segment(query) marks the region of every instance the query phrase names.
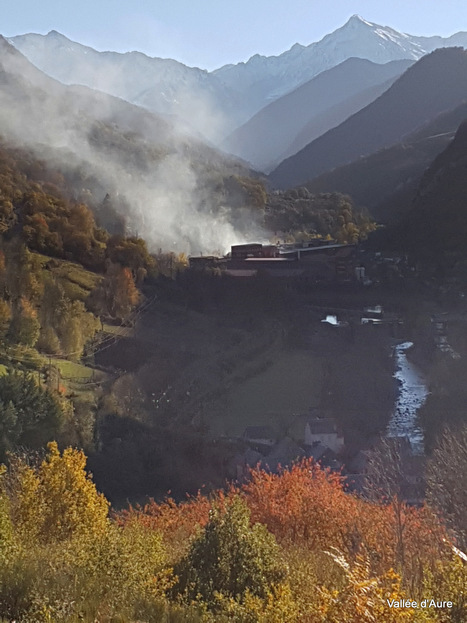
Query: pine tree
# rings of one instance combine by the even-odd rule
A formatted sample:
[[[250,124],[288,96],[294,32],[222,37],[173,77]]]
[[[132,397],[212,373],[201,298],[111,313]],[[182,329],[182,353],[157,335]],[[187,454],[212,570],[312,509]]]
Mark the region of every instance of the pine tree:
[[[53,395],[39,386],[31,375],[15,371],[0,377],[0,427],[2,438],[0,452],[19,445],[34,449],[39,448],[56,436],[61,427],[64,415],[59,403]]]

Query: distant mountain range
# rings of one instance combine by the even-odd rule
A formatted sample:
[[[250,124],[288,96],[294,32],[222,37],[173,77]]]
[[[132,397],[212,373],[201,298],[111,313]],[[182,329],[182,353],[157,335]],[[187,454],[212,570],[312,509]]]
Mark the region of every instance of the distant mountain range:
[[[459,33],[448,38],[434,37],[416,37],[399,32],[389,27],[368,22],[358,15],[353,15],[347,23],[318,42],[305,46],[296,44],[289,50],[278,56],[265,57],[255,54],[248,62],[224,66],[213,73],[232,89],[245,95],[252,89],[262,104],[278,98],[322,72],[331,68],[352,57],[362,58],[381,64],[403,59],[417,60],[438,47],[448,47],[467,44],[467,33]]]
[[[337,127],[322,135],[296,154],[282,162],[269,176],[273,184],[281,188],[302,185],[327,171],[373,153],[403,140],[405,136],[433,119],[439,114],[456,107],[467,98],[467,52],[460,48],[438,49],[422,58],[405,72],[390,88],[373,102],[353,115]]]
[[[37,67],[46,74],[67,85],[75,84],[82,85],[119,97],[156,113],[171,117],[192,128],[192,120],[197,119],[193,129],[202,132],[204,137],[214,138],[219,128],[223,129],[227,121],[235,123],[238,114],[237,109],[241,110],[236,93],[227,88],[218,78],[201,69],[190,68],[172,59],[151,58],[139,52],[123,54],[112,52],[99,52],[90,47],[72,41],[54,30],[45,35],[27,34],[7,39]]]
[[[429,196],[435,197],[424,215],[436,212],[435,204],[448,189],[446,184],[431,194],[439,176],[450,180],[458,190],[464,187],[449,176],[448,165],[435,169],[443,153],[449,154],[452,138],[467,114],[467,32],[448,37],[413,37],[353,16],[343,27],[307,47],[298,44],[277,57],[254,56],[248,61],[209,72],[166,59],[150,58],[142,53],[99,52],[70,40],[53,30],[46,36],[31,34],[0,40],[0,133],[13,144],[26,145],[68,175],[73,198],[97,206],[109,192],[117,209],[134,231],[143,231],[150,244],[196,253],[221,249],[264,231],[257,229],[249,206],[264,203],[265,190],[249,162],[262,169],[274,167],[268,178],[273,188],[288,188],[306,184],[309,192],[348,192],[359,205],[369,207],[376,219],[390,223],[388,231],[404,240],[397,223],[406,222],[408,232],[414,229]],[[458,176],[464,172],[460,156],[453,165]],[[464,146],[461,132],[454,143]],[[220,143],[229,156],[213,146]],[[427,179],[426,170],[435,172]]]
[[[8,40],[42,71],[66,84],[80,84],[106,92],[165,115],[172,115],[210,140],[217,143],[266,105],[323,72],[353,57],[366,59],[374,63],[384,64],[396,60],[417,60],[437,47],[467,45],[467,33],[459,33],[448,38],[434,37],[414,37],[367,21],[354,15],[345,25],[317,42],[307,46],[297,44],[279,56],[266,57],[255,55],[248,62],[225,66],[211,72],[189,67],[170,59],[151,58],[138,52],[122,54],[111,52],[99,52],[70,40],[53,30],[46,35],[28,34],[13,37]],[[275,153],[271,160],[280,155]],[[290,136],[291,143],[296,136]]]
[[[380,64],[358,58],[351,58],[330,69],[326,70],[291,92],[281,97],[263,108],[246,123],[231,134],[222,145],[224,149],[245,159],[261,170],[270,170],[286,157],[294,154],[313,140],[339,124],[383,93],[415,61],[401,60]]]

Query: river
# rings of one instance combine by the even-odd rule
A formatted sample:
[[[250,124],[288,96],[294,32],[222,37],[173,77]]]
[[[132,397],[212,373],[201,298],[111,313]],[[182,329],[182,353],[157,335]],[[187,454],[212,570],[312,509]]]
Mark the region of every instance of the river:
[[[420,371],[407,357],[407,350],[413,346],[413,342],[405,342],[395,346],[394,353],[396,371],[394,375],[399,382],[399,392],[393,413],[387,428],[387,437],[405,436],[409,439],[415,454],[424,454],[424,434],[417,421],[417,413],[429,394],[424,376]]]

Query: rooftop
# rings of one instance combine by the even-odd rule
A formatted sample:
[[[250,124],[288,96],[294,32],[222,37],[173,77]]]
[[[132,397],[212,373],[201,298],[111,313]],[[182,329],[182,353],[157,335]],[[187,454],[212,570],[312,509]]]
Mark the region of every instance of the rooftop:
[[[332,419],[317,419],[308,420],[308,424],[311,434],[328,434],[337,433],[337,429],[335,421]]]

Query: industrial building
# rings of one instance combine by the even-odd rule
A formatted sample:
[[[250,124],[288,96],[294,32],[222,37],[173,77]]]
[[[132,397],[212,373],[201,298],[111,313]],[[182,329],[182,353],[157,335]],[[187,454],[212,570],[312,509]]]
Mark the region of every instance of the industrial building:
[[[277,245],[264,245],[260,243],[233,245],[229,254],[223,258],[217,258],[210,256],[190,257],[190,268],[207,268],[216,266],[220,268],[228,275],[238,278],[245,278],[263,276],[278,278],[302,278],[310,280],[327,282],[336,281],[353,281],[356,277],[356,245],[350,244],[340,244],[318,240],[304,243]]]

